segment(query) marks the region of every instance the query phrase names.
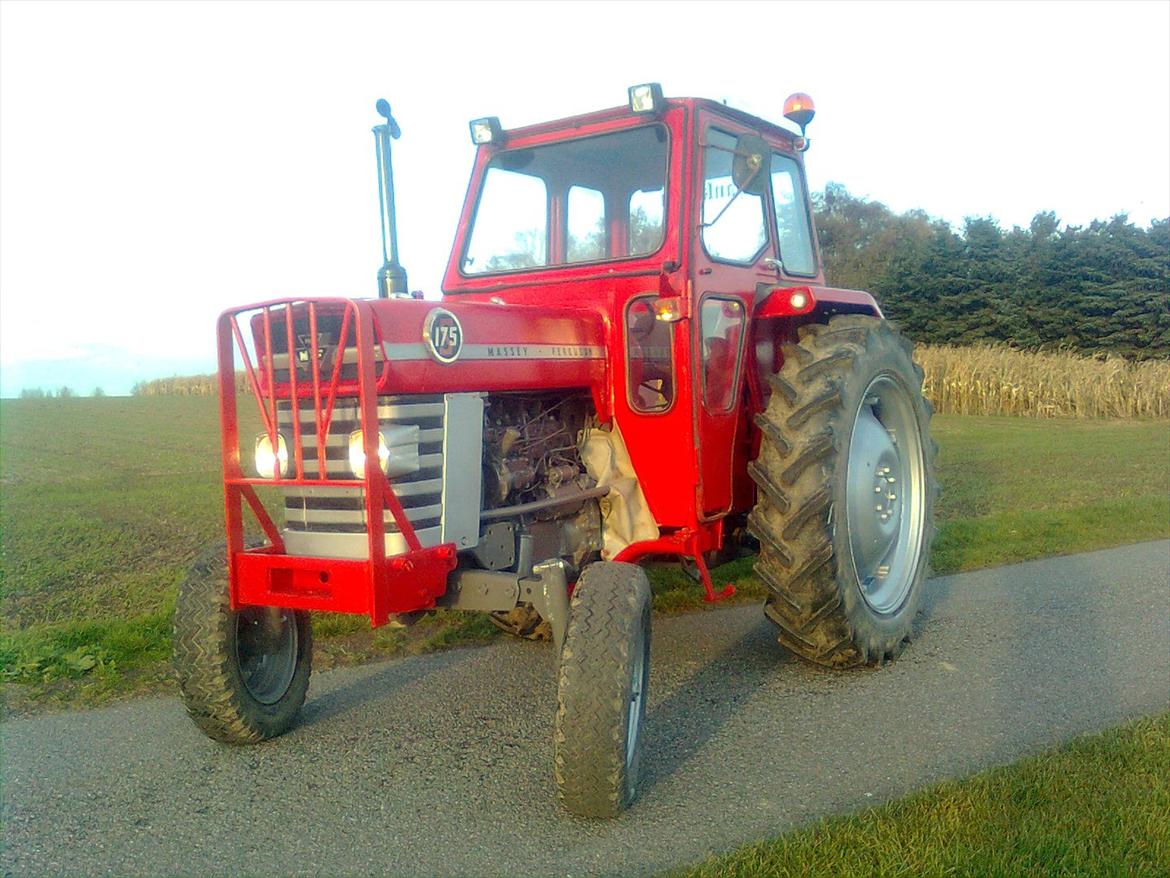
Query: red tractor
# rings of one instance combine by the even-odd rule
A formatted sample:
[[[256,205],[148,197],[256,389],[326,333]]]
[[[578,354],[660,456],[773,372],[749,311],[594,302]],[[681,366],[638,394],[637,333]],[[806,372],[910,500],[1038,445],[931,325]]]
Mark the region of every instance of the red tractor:
[[[470,123],[477,153],[439,303],[409,292],[397,257],[390,147],[399,130],[384,101],[376,129],[385,251],[377,298],[273,300],[230,310],[218,319],[218,347],[227,552],[198,563],[180,589],[174,624],[175,662],[187,711],[208,736],[231,743],[257,742],[287,731],[306,697],[312,656],[311,612],[359,613],[378,626],[439,607],[482,611],[519,637],[551,636],[560,657],[554,771],[558,798],[574,814],[610,817],[636,797],[650,666],[651,590],[639,561],[675,558],[687,567],[715,601],[708,565],[748,543],[758,551],[756,572],[769,591],[764,612],[777,626],[780,645],[813,663],[836,668],[884,662],[903,649],[919,602],[931,542],[935,447],[910,344],[887,323],[869,293],[825,287],[803,167],[812,103],[804,94],[788,98],[784,114],[801,134],[709,100],[664,98],[657,83],[632,87],[626,106],[505,132],[494,117]],[[242,365],[263,429],[241,449],[235,375]],[[264,487],[278,489],[284,522],[259,499]],[[245,507],[267,540],[245,542]]]

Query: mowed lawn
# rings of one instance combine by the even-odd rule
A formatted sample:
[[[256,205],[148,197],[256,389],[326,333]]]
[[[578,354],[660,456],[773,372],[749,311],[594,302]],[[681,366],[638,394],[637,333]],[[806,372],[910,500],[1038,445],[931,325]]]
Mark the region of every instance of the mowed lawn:
[[[677,874],[674,878],[798,878],[802,876],[1051,876],[1170,876],[1170,716],[1169,712],[1099,734],[1080,738],[1051,751],[957,781],[948,781],[855,815],[829,818],[776,839],[752,844]]]
[[[179,579],[200,548],[223,539],[217,408],[212,397],[131,397],[0,401],[0,596],[4,608],[0,642],[0,672],[19,687],[21,697],[95,700],[125,688],[126,679],[155,683],[165,675],[169,644],[169,617]],[[933,568],[942,573],[1170,536],[1170,426],[1164,421],[1087,421],[937,416],[934,425],[942,485]],[[327,659],[342,661],[484,639],[494,632],[480,617],[447,615],[430,619],[407,634],[386,629],[373,638],[362,619],[321,618],[317,627]],[[659,610],[700,607],[698,587],[673,567],[653,572]],[[750,558],[716,570],[717,580],[738,582],[742,599],[758,599],[761,591],[750,575]],[[249,423],[241,431],[248,438],[259,428]]]

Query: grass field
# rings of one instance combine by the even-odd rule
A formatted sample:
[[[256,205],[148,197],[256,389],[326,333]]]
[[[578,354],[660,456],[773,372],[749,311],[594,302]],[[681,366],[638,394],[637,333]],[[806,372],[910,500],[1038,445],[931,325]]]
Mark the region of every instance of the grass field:
[[[1081,738],[1055,750],[958,781],[945,782],[853,816],[830,818],[810,827],[752,845],[679,873],[675,878],[786,878],[798,876],[1166,876],[1170,869],[1170,713],[1098,735]]]
[[[170,614],[179,578],[201,547],[222,539],[217,416],[214,398],[158,396],[90,399],[6,400],[0,403],[0,594],[4,606],[0,659],[10,710],[40,702],[83,703],[157,684],[166,678]],[[1052,420],[939,416],[935,420],[943,485],[934,566],[941,573],[1170,536],[1170,428],[1165,421]],[[345,617],[318,618],[321,665],[487,639],[495,633],[482,617],[440,613],[409,629],[370,631],[363,620]],[[653,571],[656,609],[670,611],[700,607],[698,587],[673,567]],[[743,600],[762,596],[746,558],[715,571],[719,582],[737,581]]]

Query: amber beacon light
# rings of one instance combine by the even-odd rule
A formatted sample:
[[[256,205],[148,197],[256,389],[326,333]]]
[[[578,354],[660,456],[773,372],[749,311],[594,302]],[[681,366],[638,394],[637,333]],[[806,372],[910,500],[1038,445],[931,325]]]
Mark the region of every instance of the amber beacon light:
[[[804,136],[806,127],[815,116],[815,106],[811,97],[803,93],[794,93],[785,100],[783,108],[783,116],[800,127],[802,136]]]

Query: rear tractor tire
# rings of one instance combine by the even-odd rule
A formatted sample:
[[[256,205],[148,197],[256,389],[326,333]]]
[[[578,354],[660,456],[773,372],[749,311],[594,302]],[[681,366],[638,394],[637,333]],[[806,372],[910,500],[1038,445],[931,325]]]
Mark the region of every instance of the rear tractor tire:
[[[614,562],[597,562],[586,567],[573,592],[567,633],[560,661],[558,699],[554,743],[555,775],[558,799],[568,811],[583,817],[614,817],[626,809],[636,797],[641,757],[650,663],[650,587],[644,571],[636,565]]]
[[[173,623],[173,663],[185,707],[192,720],[210,739],[233,744],[251,744],[277,736],[289,729],[305,699],[311,672],[312,642],[310,620],[307,612],[268,607],[245,607],[236,612],[230,608],[225,549],[221,546],[207,552],[194,563],[180,587]]]
[[[797,343],[783,346],[784,364],[769,380],[773,390],[766,410],[755,419],[762,432],[761,451],[748,468],[759,490],[748,526],[761,545],[755,570],[769,591],[764,612],[779,628],[779,643],[800,657],[834,669],[882,662],[895,658],[908,641],[926,577],[933,526],[936,445],[929,436],[930,405],[921,394],[923,371],[912,362],[912,346],[888,323],[872,316],[836,316],[827,323],[800,327]]]

